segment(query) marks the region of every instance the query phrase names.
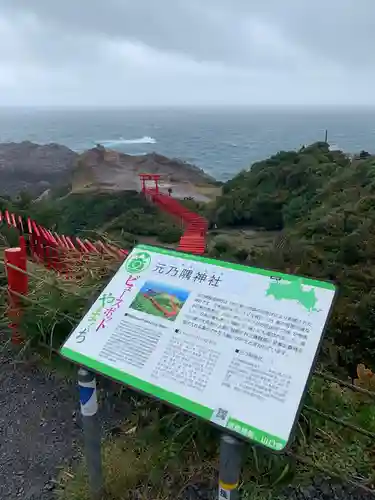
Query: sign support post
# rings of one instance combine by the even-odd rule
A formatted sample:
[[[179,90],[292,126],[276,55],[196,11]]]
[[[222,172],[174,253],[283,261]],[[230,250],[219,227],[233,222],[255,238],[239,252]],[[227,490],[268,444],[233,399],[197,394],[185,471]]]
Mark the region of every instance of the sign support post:
[[[239,500],[238,488],[242,461],[244,445],[244,443],[238,439],[228,434],[222,434],[220,440],[220,456],[219,475],[218,496],[218,500]]]
[[[97,416],[98,405],[97,401],[96,384],[96,379],[94,374],[83,368],[78,369],[78,379],[82,420],[84,435],[84,441],[85,455],[88,473],[90,490],[92,500],[101,500],[104,488],[103,483],[101,452],[101,436],[99,422]]]

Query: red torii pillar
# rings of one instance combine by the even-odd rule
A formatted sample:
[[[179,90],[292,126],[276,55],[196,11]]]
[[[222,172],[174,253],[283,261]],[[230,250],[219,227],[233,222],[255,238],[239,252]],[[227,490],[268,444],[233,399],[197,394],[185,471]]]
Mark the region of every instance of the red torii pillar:
[[[139,174],[140,179],[143,193],[146,193],[147,189],[146,186],[146,182],[149,181],[154,181],[155,183],[155,193],[158,194],[159,192],[159,185],[160,177],[162,177],[158,174],[151,174],[141,173],[143,174]]]

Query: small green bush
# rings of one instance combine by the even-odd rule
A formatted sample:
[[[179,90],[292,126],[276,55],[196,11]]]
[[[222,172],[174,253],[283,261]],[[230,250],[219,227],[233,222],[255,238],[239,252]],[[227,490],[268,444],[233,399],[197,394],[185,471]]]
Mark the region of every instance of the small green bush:
[[[178,242],[180,239],[182,235],[182,231],[181,230],[178,226],[174,225],[165,225],[160,228],[160,229],[158,233],[158,238],[161,242],[169,244]]]

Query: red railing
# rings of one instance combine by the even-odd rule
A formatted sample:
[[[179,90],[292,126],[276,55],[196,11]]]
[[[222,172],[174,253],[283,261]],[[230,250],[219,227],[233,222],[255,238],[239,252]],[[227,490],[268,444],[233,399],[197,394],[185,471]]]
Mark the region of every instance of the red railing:
[[[86,254],[106,255],[122,261],[127,255],[128,251],[102,241],[91,241],[77,237],[71,237],[53,233],[29,218],[25,219],[6,210],[3,214],[0,210],[0,224],[6,224],[9,228],[13,228],[18,231],[19,247],[5,249],[4,258],[8,284],[9,305],[8,309],[9,325],[12,333],[11,340],[13,344],[19,344],[23,342],[23,337],[19,327],[22,310],[22,303],[20,298],[28,294],[28,285],[27,262],[28,255],[33,260],[69,279],[76,268],[76,262],[85,262]]]
[[[14,228],[19,232],[20,238],[20,247],[28,248],[28,252],[31,258],[43,264],[48,268],[61,272],[68,271],[64,268],[67,258],[88,254],[101,254],[119,258],[119,260],[123,260],[129,251],[101,241],[91,241],[72,236],[61,235],[55,232],[54,233],[40,225],[30,218],[24,219],[20,216],[10,213],[6,210],[3,214],[0,210],[0,222]]]

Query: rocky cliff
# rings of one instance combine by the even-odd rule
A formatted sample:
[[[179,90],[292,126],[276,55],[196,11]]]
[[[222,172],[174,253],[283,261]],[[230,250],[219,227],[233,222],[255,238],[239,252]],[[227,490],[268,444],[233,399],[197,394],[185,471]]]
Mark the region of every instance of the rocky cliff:
[[[36,197],[49,188],[65,184],[69,182],[76,159],[78,155],[67,147],[56,144],[41,145],[27,141],[19,143],[6,143],[0,144],[0,194],[13,196],[24,190],[29,192]]]
[[[139,156],[133,156],[106,149],[98,144],[98,146],[80,155],[76,162],[76,167],[73,174],[72,187],[73,192],[91,191],[95,190],[104,191],[123,191],[127,190],[134,191],[140,191],[141,187],[139,179],[139,173],[153,173],[161,175],[161,191],[167,191],[171,189],[176,197],[187,197],[191,196],[202,201],[207,201],[206,196],[197,192],[197,185],[202,186],[207,190],[207,186],[212,186],[213,191],[218,188],[214,186],[215,180],[197,167],[177,159],[171,159],[155,153]]]

